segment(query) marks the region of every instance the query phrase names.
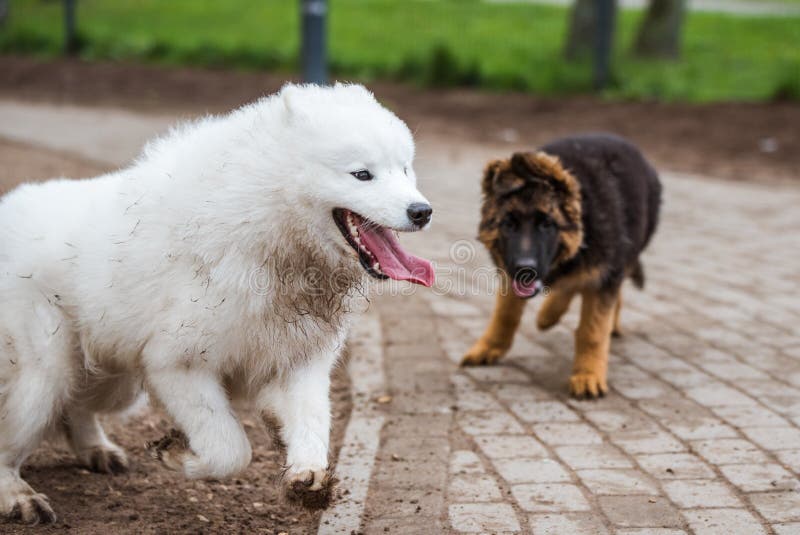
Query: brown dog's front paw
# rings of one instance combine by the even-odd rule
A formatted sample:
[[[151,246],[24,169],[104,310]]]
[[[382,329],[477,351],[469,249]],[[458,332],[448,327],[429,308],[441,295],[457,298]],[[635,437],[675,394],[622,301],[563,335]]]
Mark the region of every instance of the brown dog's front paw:
[[[159,460],[166,467],[172,470],[179,471],[183,471],[184,461],[187,455],[192,455],[189,446],[188,438],[182,431],[175,429],[171,429],[167,434],[158,440],[146,443],[146,448],[154,458]]]
[[[286,497],[292,503],[311,510],[327,509],[331,502],[336,481],[328,469],[314,471],[308,470],[302,471],[286,476],[284,483]]]
[[[478,340],[473,346],[464,356],[461,362],[462,366],[492,365],[501,359],[505,354],[508,349],[492,346],[482,340]]]
[[[569,387],[571,395],[579,399],[587,398],[591,399],[604,396],[608,390],[605,376],[592,372],[579,372],[573,374],[570,378],[570,382]]]

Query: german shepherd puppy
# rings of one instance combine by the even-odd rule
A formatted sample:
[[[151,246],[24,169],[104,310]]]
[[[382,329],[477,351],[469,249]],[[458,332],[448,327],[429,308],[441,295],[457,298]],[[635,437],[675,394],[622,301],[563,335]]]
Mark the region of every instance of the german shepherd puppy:
[[[482,182],[483,200],[478,239],[487,247],[505,282],[497,295],[496,306],[488,329],[463,358],[463,365],[492,365],[510,349],[527,300],[546,288],[549,292],[538,314],[537,325],[543,331],[557,323],[576,294],[582,295],[580,322],[576,332],[575,358],[569,389],[573,396],[594,398],[606,394],[610,335],[620,333],[621,284],[629,276],[637,287],[643,288],[644,276],[639,257],[655,231],[661,199],[661,185],[655,170],[631,143],[619,137],[606,134],[587,134],[562,139],[549,143],[536,152],[516,153],[509,159],[491,161],[486,167]]]

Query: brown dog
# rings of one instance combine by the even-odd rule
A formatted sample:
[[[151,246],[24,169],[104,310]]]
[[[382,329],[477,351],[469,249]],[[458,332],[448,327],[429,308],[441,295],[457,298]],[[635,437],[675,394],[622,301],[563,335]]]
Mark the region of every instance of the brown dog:
[[[570,137],[550,143],[534,153],[515,153],[509,160],[494,160],[487,165],[482,182],[483,199],[479,238],[488,249],[506,282],[498,293],[495,310],[488,329],[463,358],[463,365],[493,364],[510,349],[527,300],[546,287],[550,290],[538,314],[537,325],[542,331],[555,325],[566,311],[573,297],[580,292],[582,299],[580,321],[576,334],[575,361],[569,389],[575,397],[598,397],[607,391],[608,354],[611,334],[618,334],[622,282],[628,275],[640,289],[645,282],[639,256],[656,229],[661,196],[661,187],[657,174],[633,145],[618,137],[604,134]]]

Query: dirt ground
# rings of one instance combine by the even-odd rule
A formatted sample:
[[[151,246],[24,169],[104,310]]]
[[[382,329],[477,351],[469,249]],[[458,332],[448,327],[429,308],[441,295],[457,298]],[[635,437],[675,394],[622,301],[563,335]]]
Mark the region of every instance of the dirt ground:
[[[607,130],[629,137],[659,166],[670,170],[703,174],[736,180],[798,180],[800,174],[800,104],[788,102],[757,104],[734,103],[705,105],[611,102],[589,97],[555,100],[514,93],[488,93],[465,90],[425,90],[399,84],[373,82],[370,87],[416,130],[434,131],[446,136],[488,142],[535,147],[554,137],[579,131]],[[12,56],[0,56],[0,96],[60,102],[115,105],[149,110],[224,111],[277,89],[288,77],[282,74],[177,68],[108,63],[86,63],[75,60],[41,61]]]
[[[259,533],[264,534],[293,533],[315,533],[321,512],[311,513],[288,504],[281,496],[279,483],[282,459],[272,444],[264,427],[255,414],[243,414],[243,422],[253,445],[253,461],[245,472],[233,480],[219,481],[192,481],[175,472],[168,471],[148,455],[144,443],[161,437],[173,426],[163,413],[145,407],[136,414],[110,419],[106,428],[113,440],[127,450],[131,466],[127,473],[114,476],[90,472],[77,463],[62,441],[44,444],[25,464],[21,474],[36,490],[46,493],[59,518],[55,525],[31,527],[0,523],[0,533],[55,533],[98,534]],[[332,397],[334,405],[333,445],[340,444],[350,411],[349,386],[344,368],[339,368],[334,379]],[[334,446],[333,459],[338,455],[338,446]]]

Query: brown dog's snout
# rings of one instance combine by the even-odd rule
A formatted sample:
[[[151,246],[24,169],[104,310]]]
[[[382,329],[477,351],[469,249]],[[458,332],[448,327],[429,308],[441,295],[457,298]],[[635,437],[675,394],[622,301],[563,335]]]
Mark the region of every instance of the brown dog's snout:
[[[520,258],[515,261],[510,270],[513,277],[518,278],[524,277],[531,280],[537,277],[538,262],[533,258]]]

